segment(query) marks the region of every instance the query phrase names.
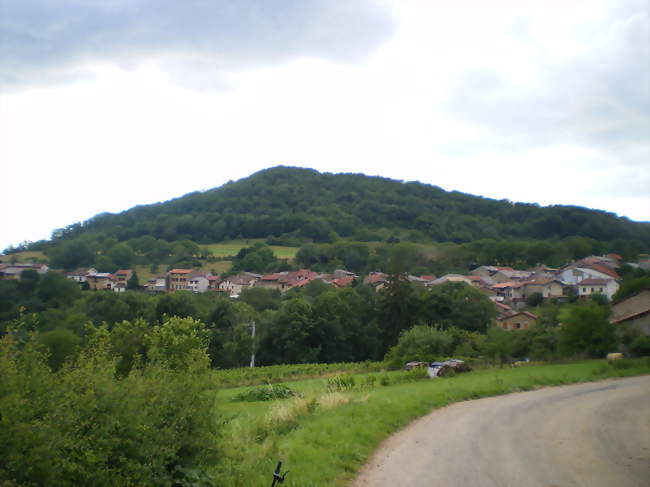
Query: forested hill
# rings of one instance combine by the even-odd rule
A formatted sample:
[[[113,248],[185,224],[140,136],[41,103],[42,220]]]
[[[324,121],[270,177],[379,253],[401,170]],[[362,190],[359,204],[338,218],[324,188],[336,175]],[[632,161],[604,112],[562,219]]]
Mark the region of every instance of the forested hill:
[[[55,239],[75,237],[82,234],[103,234],[121,241],[145,235],[169,241],[188,239],[201,243],[215,242],[236,238],[281,237],[288,240],[325,242],[341,237],[351,237],[361,240],[371,240],[373,232],[388,229],[392,232],[408,232],[415,237],[460,243],[481,239],[531,238],[540,239],[561,238],[574,235],[605,241],[624,239],[637,242],[644,248],[650,247],[650,223],[636,223],[607,212],[567,206],[541,207],[537,205],[490,199],[457,192],[448,192],[438,187],[416,182],[405,182],[356,174],[340,174],[320,173],[311,169],[280,166],[258,172],[248,177],[205,192],[195,192],[167,202],[136,207],[118,214],[100,214],[83,223],[71,225],[57,232]]]

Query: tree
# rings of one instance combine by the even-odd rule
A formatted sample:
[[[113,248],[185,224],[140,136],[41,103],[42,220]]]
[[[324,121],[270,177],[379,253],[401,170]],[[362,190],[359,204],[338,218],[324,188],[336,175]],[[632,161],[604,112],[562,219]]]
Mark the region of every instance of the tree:
[[[646,289],[650,289],[650,276],[628,279],[624,280],[617,292],[613,295],[612,300],[615,304],[620,301],[627,297]]]
[[[36,342],[42,346],[46,351],[48,365],[54,371],[59,370],[66,360],[72,357],[81,343],[81,338],[70,330],[61,329],[58,329],[47,332],[36,334]]]
[[[280,291],[273,289],[267,289],[259,287],[254,287],[243,290],[239,297],[238,301],[247,303],[253,307],[257,312],[261,312],[270,309],[274,310],[279,308],[280,304]]]
[[[97,269],[97,271],[102,272],[116,272],[117,266],[108,256],[104,255],[99,255],[96,259],[93,265],[93,267]]]
[[[190,318],[183,318],[173,317],[166,320],[160,325],[153,328],[146,338],[147,354],[150,361],[163,363],[173,369],[180,370],[203,369],[209,365],[209,357],[207,353],[207,343],[208,339],[204,323]]]
[[[156,319],[160,322],[162,321],[165,315],[172,317],[191,317],[198,318],[198,311],[194,302],[193,295],[187,291],[175,291],[177,292],[162,295],[158,300],[155,310]]]
[[[573,355],[585,355],[591,357],[603,357],[609,352],[616,350],[617,346],[617,339],[614,327],[608,319],[610,310],[608,306],[604,306],[592,301],[577,303],[564,309],[560,314],[561,326],[559,338],[559,345],[561,353]]]
[[[132,248],[128,245],[124,243],[120,243],[112,247],[107,253],[107,257],[118,267],[123,269],[127,269],[131,267],[135,256]]]
[[[72,270],[78,267],[90,265],[94,258],[94,254],[90,247],[82,240],[76,239],[69,241],[64,241],[52,247],[48,252],[51,267],[68,270]]]
[[[502,366],[507,362],[512,359],[515,348],[515,333],[506,331],[498,327],[492,327],[488,330],[486,338],[482,344],[481,352],[488,357],[497,362]]]
[[[43,275],[38,284],[37,291],[38,297],[46,304],[53,307],[65,307],[70,305],[81,296],[81,291],[76,283],[57,272],[48,272]]]
[[[137,274],[138,273],[134,270],[131,275],[127,282],[127,285],[126,289],[129,290],[137,290],[140,286]]]
[[[536,292],[531,294],[526,298],[526,305],[530,307],[535,307],[543,303],[544,298],[543,297],[542,293]]]
[[[128,320],[132,318],[131,311],[128,305],[126,304],[118,293],[110,292],[97,292],[90,293],[84,297],[83,304],[83,309],[88,317],[96,326],[102,323],[106,323],[110,325],[124,320]]]
[[[394,368],[400,368],[406,363],[410,361],[424,361],[431,362],[449,355],[452,353],[453,339],[448,333],[432,326],[422,325],[417,325],[402,333],[396,345],[391,348],[386,356],[386,361]]]

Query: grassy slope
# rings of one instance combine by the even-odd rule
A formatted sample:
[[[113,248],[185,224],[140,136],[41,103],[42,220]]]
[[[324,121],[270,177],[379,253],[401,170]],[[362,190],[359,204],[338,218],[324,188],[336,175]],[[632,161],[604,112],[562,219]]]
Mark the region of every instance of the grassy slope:
[[[221,390],[223,414],[228,420],[224,428],[224,459],[217,469],[220,484],[236,486],[264,485],[269,482],[277,460],[282,460],[286,469],[291,470],[284,485],[293,486],[342,486],[347,484],[383,439],[410,422],[434,409],[458,401],[533,389],[541,386],[565,384],[602,379],[610,377],[650,373],[650,363],[646,360],[644,364],[627,369],[614,368],[601,361],[589,361],[558,365],[533,365],[515,369],[489,369],[433,381],[425,380],[345,393],[326,394],[326,379],[314,379],[290,383],[291,387],[304,394],[305,398],[271,402],[238,403],[228,401],[243,388]]]
[[[44,262],[47,262],[47,258],[42,252],[38,251],[24,251],[9,255],[0,255],[0,261],[4,263],[10,263],[14,262],[19,263]]]
[[[209,244],[201,245],[202,248],[208,248],[215,257],[222,257],[235,256],[242,248],[253,245],[258,242],[264,242],[264,239],[243,239],[237,240],[226,241],[214,244]],[[276,257],[284,259],[293,259],[299,249],[298,247],[276,246],[270,246],[276,256]]]

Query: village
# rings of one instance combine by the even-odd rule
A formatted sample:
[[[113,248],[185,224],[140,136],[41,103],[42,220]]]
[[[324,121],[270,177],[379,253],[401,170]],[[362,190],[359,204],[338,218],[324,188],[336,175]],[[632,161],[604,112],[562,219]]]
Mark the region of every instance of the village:
[[[405,279],[429,288],[450,282],[463,283],[482,292],[493,302],[497,309],[496,325],[505,330],[529,329],[536,324],[537,316],[528,310],[533,295],[539,303],[550,300],[560,303],[568,302],[573,296],[584,299],[594,295],[601,295],[611,300],[618,289],[621,277],[616,270],[623,264],[621,256],[613,253],[602,256],[590,256],[571,263],[561,268],[551,268],[541,264],[526,270],[514,269],[510,267],[482,265],[474,269],[468,275],[448,274],[438,277],[431,275],[406,275]],[[321,273],[306,269],[268,274],[245,272],[223,277],[206,272],[189,269],[176,268],[152,278],[136,289],[152,294],[158,294],[179,291],[198,293],[212,292],[235,299],[243,292],[251,288],[263,288],[284,293],[316,281],[339,288],[344,288],[362,283],[372,287],[379,292],[389,284],[389,275],[382,272],[372,272],[364,277],[339,268],[331,273]],[[133,277],[133,269],[121,269],[111,273],[102,273],[93,268],[84,268],[66,273],[66,277],[90,290],[120,292],[130,289],[129,282]],[[631,303],[618,304],[613,308],[612,322],[634,321],[650,335],[650,326],[647,322],[650,314],[650,291],[645,291],[641,297],[634,296]],[[25,269],[33,269],[42,274],[50,270],[46,264],[6,264],[0,264],[0,279],[18,279]],[[650,268],[650,261],[646,259],[639,262],[626,264],[646,270]]]

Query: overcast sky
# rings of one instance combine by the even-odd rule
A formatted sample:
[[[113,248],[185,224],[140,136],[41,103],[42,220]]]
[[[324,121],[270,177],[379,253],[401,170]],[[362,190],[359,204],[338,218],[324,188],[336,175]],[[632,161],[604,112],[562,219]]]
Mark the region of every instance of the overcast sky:
[[[646,0],[614,1],[436,0],[0,0],[0,250],[21,241],[48,238],[52,230],[106,211],[115,212],[217,186],[279,163],[333,172],[355,172],[434,184],[440,187],[500,199],[551,204],[570,204],[602,209],[640,221],[650,221],[650,3]]]

